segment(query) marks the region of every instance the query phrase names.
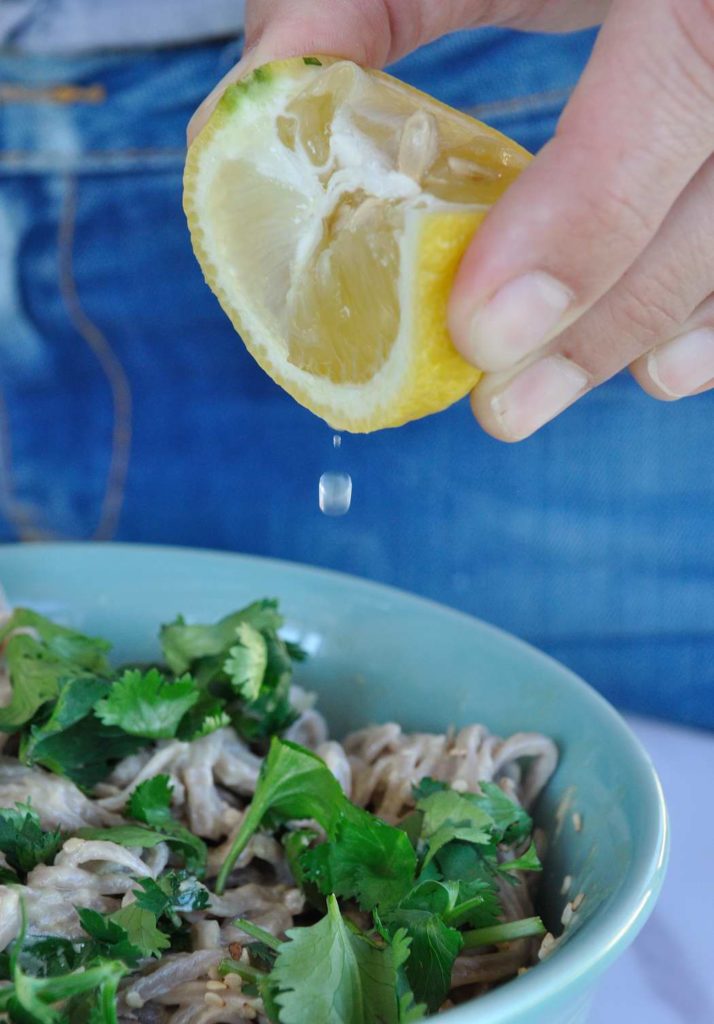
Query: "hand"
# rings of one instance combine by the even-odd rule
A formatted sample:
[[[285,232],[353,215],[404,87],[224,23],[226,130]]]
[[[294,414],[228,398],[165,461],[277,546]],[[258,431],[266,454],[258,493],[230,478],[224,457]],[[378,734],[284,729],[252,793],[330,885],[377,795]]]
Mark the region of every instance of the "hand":
[[[449,319],[453,340],[464,356],[486,372],[471,396],[475,416],[492,435],[513,442],[531,434],[593,388],[629,365],[640,385],[655,398],[671,400],[714,388],[714,0],[440,0],[293,0],[247,0],[246,55],[195,114],[188,134],[197,132],[227,84],[268,59],[317,52],[347,57],[366,65],[381,66],[437,36],[460,27],[493,24],[554,31],[569,30],[604,20],[595,50],[551,140],[490,213],[463,259],[450,300]]]

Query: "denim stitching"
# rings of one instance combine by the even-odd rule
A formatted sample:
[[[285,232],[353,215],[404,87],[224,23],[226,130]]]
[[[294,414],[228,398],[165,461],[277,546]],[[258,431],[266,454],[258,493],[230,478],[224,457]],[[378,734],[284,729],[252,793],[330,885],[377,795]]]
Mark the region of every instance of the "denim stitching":
[[[114,536],[124,500],[130,453],[132,429],[132,395],[128,377],[106,336],[84,311],[77,290],[73,269],[73,255],[76,221],[77,187],[76,180],[69,175],[65,182],[65,193],[58,231],[59,273],[60,291],[71,323],[95,356],[107,380],[112,394],[113,415],[112,445],[106,484],[97,525],[92,535],[93,540],[107,540]]]

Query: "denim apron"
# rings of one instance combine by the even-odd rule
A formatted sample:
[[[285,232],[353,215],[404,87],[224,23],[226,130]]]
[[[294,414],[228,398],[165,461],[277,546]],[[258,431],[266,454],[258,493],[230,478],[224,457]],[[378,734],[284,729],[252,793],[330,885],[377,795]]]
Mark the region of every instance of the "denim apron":
[[[528,441],[510,447],[489,438],[474,424],[466,401],[437,416],[368,437],[347,436],[335,451],[330,430],[279,390],[250,359],[204,282],[191,251],[180,202],[185,125],[198,102],[238,57],[239,44],[214,44],[69,58],[0,56],[0,539],[95,538],[210,546],[310,562],[386,581],[462,608],[525,637],[573,667],[620,706],[714,727],[714,458],[712,444],[714,393],[678,403],[660,404],[644,395],[625,373],[597,390]],[[591,49],[593,33],[549,37],[485,30],[447,37],[396,65],[395,74],[501,129],[535,151],[546,141]],[[331,467],[350,471],[354,484],[352,510],[339,520],[320,515],[317,501],[318,477]]]

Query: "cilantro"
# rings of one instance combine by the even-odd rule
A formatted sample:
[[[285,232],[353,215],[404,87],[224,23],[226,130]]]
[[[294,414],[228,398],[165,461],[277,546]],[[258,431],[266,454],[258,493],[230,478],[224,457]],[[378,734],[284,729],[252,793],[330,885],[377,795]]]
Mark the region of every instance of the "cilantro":
[[[29,804],[18,803],[14,809],[6,808],[0,809],[0,850],[5,856],[8,866],[22,878],[40,863],[51,864],[62,845],[64,838],[60,831],[46,831],[41,828],[39,816]]]
[[[492,840],[491,834],[492,820],[489,815],[452,789],[439,792],[434,792],[418,801],[416,809],[423,813],[422,838],[426,840],[428,849],[424,863],[425,867],[442,847],[455,840],[459,840],[477,844],[488,845]]]
[[[469,949],[498,944],[528,937],[544,935],[546,931],[545,927],[540,917],[532,917],[508,922],[463,933],[463,940],[464,948]]]
[[[109,674],[109,667],[104,656],[109,647],[105,641],[94,639],[53,623],[39,614],[26,609],[17,609],[0,630],[0,642],[4,642],[4,652],[12,689],[11,702],[0,709],[0,730],[12,733],[31,720],[42,706],[57,696],[59,680],[79,676],[104,676]],[[18,628],[29,632],[17,633]]]
[[[252,604],[225,617],[213,625],[187,624],[181,615],[172,623],[161,627],[160,638],[165,660],[173,672],[180,673],[191,669],[195,662],[208,657],[224,653],[236,643],[239,625],[246,623],[255,630],[276,632],[283,624],[283,620],[277,609],[277,601],[265,599]]]
[[[86,965],[82,962],[75,966],[74,951],[82,946],[62,939],[48,938],[26,942],[27,919],[23,904],[21,933],[12,945],[8,960],[9,984],[0,988],[0,1014],[7,1014],[7,1019],[25,1024],[66,1024],[81,1019],[73,1011],[74,1000],[87,1001],[92,1024],[117,1024],[116,999],[119,981],[128,970],[123,962],[109,959],[103,959]],[[28,961],[36,960],[41,945],[48,963],[37,976],[28,973]],[[64,972],[65,963],[72,968]],[[62,1004],[62,1010],[56,1009],[57,1004]]]
[[[193,679],[188,675],[171,682],[157,670],[153,668],[144,673],[135,669],[126,670],[113,685],[109,694],[97,703],[95,709],[98,716],[105,725],[113,725],[132,735],[149,739],[174,738],[183,715],[198,701],[199,692]]]
[[[80,677],[58,681],[56,700],[49,716],[42,724],[34,724],[22,738],[20,756],[25,763],[41,765],[51,771],[69,778],[82,788],[89,789],[108,774],[113,763],[135,752],[143,744],[137,739],[114,727],[105,725],[95,717],[92,708],[101,696],[109,692],[111,685],[108,681],[94,677]]]
[[[133,946],[141,950],[143,955],[159,957],[162,951],[170,946],[170,942],[167,936],[158,930],[154,914],[134,902],[109,915],[109,920],[120,927],[125,931],[128,942]]]
[[[300,860],[306,877],[316,883],[319,890],[325,895],[332,893],[347,898],[355,898],[362,909],[371,910],[378,906],[384,908],[397,902],[411,889],[417,865],[416,856],[405,832],[388,825],[367,812],[353,806],[343,797],[345,805],[329,836],[329,841],[305,852]]]
[[[311,66],[322,66],[322,62],[318,58],[314,57],[304,57],[302,62],[306,65]]]
[[[268,649],[265,637],[247,622],[239,623],[236,631],[239,642],[230,648],[223,668],[230,679],[235,690],[248,701],[255,701],[259,695],[268,663]]]
[[[523,871],[537,871],[543,869],[538,857],[534,843],[531,843],[525,853],[519,857],[513,860],[504,862],[497,865],[500,872],[506,873],[518,870]]]
[[[262,766],[255,793],[226,859],[217,877],[216,893],[223,892],[230,871],[251,837],[269,815],[270,825],[276,825],[290,820],[315,818],[329,834],[337,821],[340,809],[346,801],[340,785],[320,758],[296,744],[274,738]]]
[[[83,929],[93,941],[85,944],[85,957],[88,952],[91,957],[121,960],[130,967],[135,967],[144,956],[148,955],[142,947],[131,940],[127,929],[121,923],[90,908],[77,907],[77,914]]]
[[[207,889],[193,876],[184,871],[168,871],[156,880],[149,878],[140,879],[138,883],[142,890],[136,892],[136,905],[154,914],[157,921],[165,914],[176,928],[180,924],[176,915],[206,909],[209,904],[209,894]]]
[[[193,715],[183,738],[190,738],[221,726],[229,719],[241,736],[250,742],[257,742],[284,731],[297,716],[289,700],[292,675],[292,660],[305,656],[297,644],[288,644],[279,637],[278,630],[283,622],[275,601],[262,600],[229,615],[212,625],[187,624],[182,617],[161,629],[161,642],[166,662],[175,673],[190,671],[201,690],[205,713],[199,722]]]
[[[225,710],[223,701],[202,689],[196,702],[186,713],[181,720],[176,735],[178,739],[189,742],[198,739],[230,724],[230,717]]]
[[[158,830],[167,842],[179,849],[188,868],[200,875],[204,873],[207,855],[206,844],[188,829],[176,822],[170,813],[171,795],[172,791],[168,775],[159,775],[145,781],[135,788],[130,797],[128,808],[129,815],[137,820]]]
[[[167,836],[160,832],[138,825],[127,824],[118,826],[104,827],[85,827],[78,830],[75,835],[80,838],[88,840],[96,840],[112,842],[125,847],[147,849],[152,848],[162,842],[168,842]]]
[[[428,881],[420,884],[390,913],[381,920],[392,935],[397,929],[404,929],[411,939],[411,951],[405,969],[416,999],[424,1002],[430,1012],[435,1012],[445,1000],[451,986],[451,975],[454,962],[463,946],[463,936],[445,921],[444,916],[453,907],[458,889],[458,885],[433,881]]]
[[[314,926],[292,929],[287,932],[288,941],[281,945],[270,979],[282,1024],[303,1024],[307,1021],[341,1020],[356,1024],[397,1024],[404,1019],[401,1011],[411,1000],[400,1000],[397,993],[398,973],[409,954],[409,943],[403,931],[395,933],[389,945],[379,946],[352,930],[343,919],[334,896],[329,896],[327,907],[327,915]]]

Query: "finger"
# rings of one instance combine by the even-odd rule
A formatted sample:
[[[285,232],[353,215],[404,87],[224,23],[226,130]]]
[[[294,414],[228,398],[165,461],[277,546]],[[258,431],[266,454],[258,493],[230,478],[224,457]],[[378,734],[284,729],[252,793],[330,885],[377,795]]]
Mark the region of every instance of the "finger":
[[[489,213],[462,262],[450,301],[450,325],[454,341],[465,357],[486,370],[505,370],[540,349],[587,310],[612,287],[652,239],[676,199],[711,152],[714,129],[714,10],[701,4],[676,4],[668,0],[616,0],[601,32],[594,53],[563,117],[555,137]],[[699,38],[695,48],[684,24]]]
[[[695,312],[688,322],[683,325],[679,333],[638,358],[630,366],[631,372],[642,388],[653,397],[669,401],[704,392],[714,387],[714,293]]]
[[[516,370],[486,374],[471,396],[474,413],[487,431],[505,440],[519,440],[534,432],[581,396],[666,340],[678,337],[714,287],[714,267],[711,256],[714,233],[714,157],[691,182],[666,219],[656,237],[614,288],[574,325],[551,343],[544,355],[538,355]],[[705,384],[711,374],[705,366],[697,383]]]
[[[562,0],[543,9],[542,0],[517,0],[496,6],[488,0],[446,0],[437,4],[430,0],[329,0],[329,8],[323,0],[248,0],[246,7],[246,49],[243,59],[221,79],[191,118],[186,132],[189,145],[205,124],[227,86],[243,77],[256,67],[271,60],[314,53],[345,57],[363,65],[379,67],[452,30],[484,24],[506,24],[564,31],[596,24],[610,6],[610,0],[586,0],[574,5],[572,0]]]

